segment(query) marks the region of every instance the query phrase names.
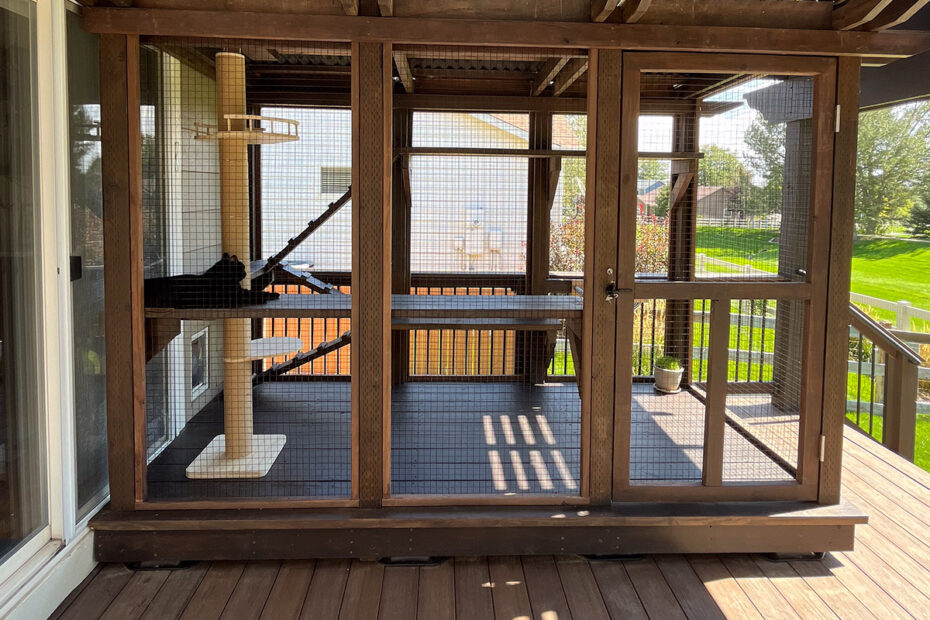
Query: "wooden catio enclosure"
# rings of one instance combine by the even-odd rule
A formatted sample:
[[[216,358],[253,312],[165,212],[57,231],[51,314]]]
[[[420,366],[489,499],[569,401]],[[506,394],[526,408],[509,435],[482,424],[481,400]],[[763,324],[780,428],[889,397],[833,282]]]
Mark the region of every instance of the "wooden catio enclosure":
[[[839,497],[859,65],[862,56],[877,63],[930,48],[927,35],[833,31],[822,3],[792,2],[783,29],[745,28],[758,23],[675,25],[634,24],[626,11],[604,23],[377,17],[87,7],[84,27],[100,34],[107,311],[110,508],[94,520],[98,558],[105,561],[255,558],[408,556],[494,553],[813,552],[851,548],[854,526],[866,518]],[[681,382],[657,387],[668,357],[681,367]]]

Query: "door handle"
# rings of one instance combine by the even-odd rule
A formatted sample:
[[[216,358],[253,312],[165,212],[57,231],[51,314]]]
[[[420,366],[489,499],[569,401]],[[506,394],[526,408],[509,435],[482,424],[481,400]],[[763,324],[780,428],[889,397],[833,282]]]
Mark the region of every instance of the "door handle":
[[[610,281],[607,286],[605,291],[606,295],[606,302],[611,303],[619,297],[621,291],[616,287],[616,281]]]

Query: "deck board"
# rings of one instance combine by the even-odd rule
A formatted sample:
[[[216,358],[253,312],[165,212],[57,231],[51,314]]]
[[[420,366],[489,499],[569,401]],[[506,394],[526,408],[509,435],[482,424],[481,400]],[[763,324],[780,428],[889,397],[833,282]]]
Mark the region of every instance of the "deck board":
[[[551,610],[561,618],[721,618],[930,618],[930,601],[925,584],[930,583],[930,539],[924,536],[930,512],[930,476],[848,427],[844,465],[844,494],[872,517],[869,525],[858,525],[856,551],[828,554],[823,560],[775,562],[761,556],[658,556],[622,561],[586,560],[576,557],[530,557],[456,558],[434,568],[387,566],[355,560],[295,561],[278,562],[213,562],[164,572],[140,571],[134,573],[118,565],[105,565],[62,604],[54,617],[90,619],[109,616],[153,618],[218,618],[223,612],[236,617],[256,617],[259,609],[265,618],[416,617],[472,619],[538,617]]]

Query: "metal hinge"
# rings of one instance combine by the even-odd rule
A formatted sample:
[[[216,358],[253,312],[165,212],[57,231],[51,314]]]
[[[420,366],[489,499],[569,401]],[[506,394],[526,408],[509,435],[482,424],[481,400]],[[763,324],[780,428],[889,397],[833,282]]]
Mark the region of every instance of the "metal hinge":
[[[840,133],[841,115],[841,105],[837,103],[835,114],[835,133]]]
[[[820,435],[819,459],[819,462],[824,462],[825,458],[825,443],[826,439],[825,435]]]

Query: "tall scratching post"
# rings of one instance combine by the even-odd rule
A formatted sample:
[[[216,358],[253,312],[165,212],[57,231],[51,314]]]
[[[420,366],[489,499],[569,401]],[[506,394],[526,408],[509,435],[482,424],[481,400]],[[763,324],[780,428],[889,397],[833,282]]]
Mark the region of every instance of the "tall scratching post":
[[[252,344],[250,319],[224,319],[224,435],[217,435],[186,471],[189,478],[254,478],[266,475],[286,442],[286,435],[255,435],[253,431],[252,386]],[[246,121],[245,57],[236,53],[218,53],[216,57],[217,131],[220,172],[222,243],[222,251],[236,257],[246,266],[246,276],[240,284],[247,289],[250,285],[250,259],[248,148],[251,125]]]

